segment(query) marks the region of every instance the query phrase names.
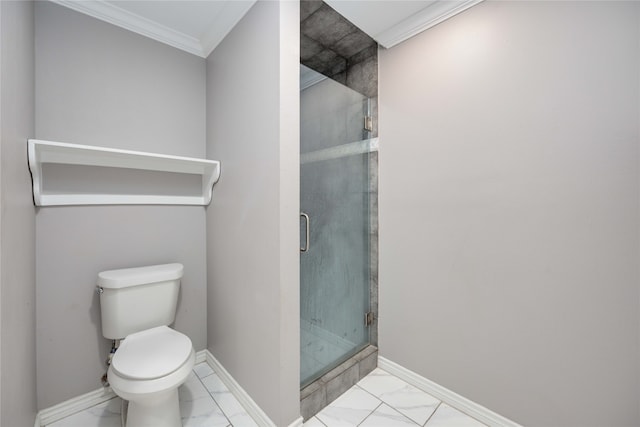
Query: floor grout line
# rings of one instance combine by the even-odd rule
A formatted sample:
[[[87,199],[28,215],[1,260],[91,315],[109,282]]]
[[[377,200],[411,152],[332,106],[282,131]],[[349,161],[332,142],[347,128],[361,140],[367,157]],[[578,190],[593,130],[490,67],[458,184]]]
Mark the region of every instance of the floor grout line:
[[[355,386],[357,386],[361,389],[368,393],[383,403],[392,408],[400,413],[401,413],[397,408],[390,403],[386,401],[380,397],[374,394],[368,390],[362,387],[357,385],[357,382]]]
[[[324,427],[328,427],[326,423],[324,423],[321,419],[316,416],[312,417],[315,418],[316,418],[317,421],[321,423],[321,425],[326,426]]]
[[[366,392],[372,396],[379,400],[383,403],[387,403],[382,400],[382,399],[375,395],[373,393],[366,389],[358,385],[358,383],[357,383],[353,386],[356,387],[357,387]]]
[[[435,409],[425,422],[423,425],[423,427],[427,427],[426,426],[431,419],[435,414],[442,404],[443,403],[441,400],[440,402],[436,407]]]
[[[423,425],[421,426],[424,427],[433,416],[437,410],[443,402],[442,400],[437,398],[429,393],[421,389],[386,371],[377,367],[386,374],[398,379],[403,382],[407,385],[417,390],[438,401],[436,408],[430,415]],[[387,405],[403,415],[420,427],[420,424],[405,414],[397,408],[392,404],[377,396],[367,390],[363,387],[359,386],[359,387],[373,396],[377,398]],[[358,386],[357,382],[355,386]]]
[[[194,372],[200,383],[204,388],[207,392],[213,401],[220,410],[225,418],[228,422],[230,424],[226,427],[232,426],[230,427],[234,427],[229,417],[221,406],[216,400],[212,393],[204,384],[201,378]],[[207,375],[206,377],[212,376],[214,374],[218,375],[213,370],[212,374]],[[225,388],[226,390],[226,385]]]
[[[384,404],[384,402],[379,399],[381,403],[374,408],[359,424],[356,425],[358,426],[362,425],[374,412]]]

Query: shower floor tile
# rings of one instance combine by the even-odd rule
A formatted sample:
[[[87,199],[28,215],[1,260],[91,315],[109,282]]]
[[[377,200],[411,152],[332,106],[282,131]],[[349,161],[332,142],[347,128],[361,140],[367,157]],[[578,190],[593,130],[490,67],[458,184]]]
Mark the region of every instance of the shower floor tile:
[[[347,341],[336,335],[322,329],[314,326],[303,320],[301,323],[301,356],[300,361],[301,379],[306,383],[306,379],[314,377],[328,366],[333,364],[340,359],[347,353],[357,345]]]

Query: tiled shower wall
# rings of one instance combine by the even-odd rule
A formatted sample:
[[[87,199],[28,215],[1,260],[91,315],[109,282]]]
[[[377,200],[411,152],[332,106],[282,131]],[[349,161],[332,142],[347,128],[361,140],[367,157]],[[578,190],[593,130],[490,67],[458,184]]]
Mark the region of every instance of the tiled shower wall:
[[[377,43],[325,3],[318,0],[301,1],[300,8],[301,30],[301,63],[314,70],[329,77],[370,98],[377,98],[378,88],[378,77]]]

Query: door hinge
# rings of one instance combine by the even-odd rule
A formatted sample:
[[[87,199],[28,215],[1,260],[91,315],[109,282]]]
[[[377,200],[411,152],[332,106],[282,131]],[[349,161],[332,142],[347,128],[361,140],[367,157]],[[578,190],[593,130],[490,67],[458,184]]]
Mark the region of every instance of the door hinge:
[[[375,320],[375,316],[373,312],[369,312],[365,314],[365,326],[369,326],[372,325]]]
[[[365,116],[364,119],[364,130],[371,132],[373,131],[373,124],[372,117],[370,116]]]

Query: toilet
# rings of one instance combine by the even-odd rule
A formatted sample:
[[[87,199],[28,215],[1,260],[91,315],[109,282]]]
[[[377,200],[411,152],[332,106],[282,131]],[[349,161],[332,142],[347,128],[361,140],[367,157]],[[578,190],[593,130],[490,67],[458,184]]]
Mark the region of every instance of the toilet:
[[[126,419],[126,427],[182,427],[177,388],[186,381],[194,366],[195,354],[190,338],[168,326],[174,322],[180,284],[183,273],[183,264],[175,263],[106,271],[99,273],[97,283],[100,300],[103,337],[114,340],[122,340],[112,359],[107,375],[112,390],[123,399],[129,401]]]

